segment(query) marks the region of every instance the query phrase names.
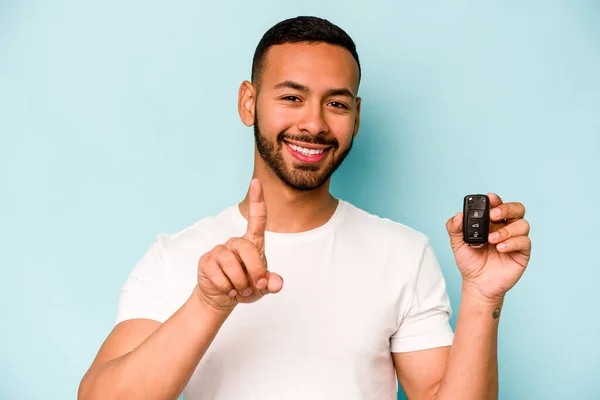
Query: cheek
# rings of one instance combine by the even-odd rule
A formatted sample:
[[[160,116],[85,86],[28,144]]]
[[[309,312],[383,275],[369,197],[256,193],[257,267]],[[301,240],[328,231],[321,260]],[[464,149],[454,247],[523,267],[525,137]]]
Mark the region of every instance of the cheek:
[[[275,107],[268,110],[268,112],[259,114],[260,128],[264,136],[275,137],[281,132],[289,129],[294,124],[295,118],[295,114],[290,110]]]
[[[340,144],[340,147],[345,147],[352,140],[352,136],[354,132],[354,116],[344,115],[335,115],[328,118],[327,122],[330,131],[333,136],[337,139]]]

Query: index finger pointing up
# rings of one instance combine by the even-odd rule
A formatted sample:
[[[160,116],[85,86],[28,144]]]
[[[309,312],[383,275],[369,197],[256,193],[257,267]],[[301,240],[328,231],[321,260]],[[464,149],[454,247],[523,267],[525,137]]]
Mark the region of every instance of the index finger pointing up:
[[[262,188],[261,180],[254,178],[251,182],[249,190],[248,224],[245,238],[253,242],[263,257],[264,255],[264,236],[266,228],[267,218],[267,211]]]

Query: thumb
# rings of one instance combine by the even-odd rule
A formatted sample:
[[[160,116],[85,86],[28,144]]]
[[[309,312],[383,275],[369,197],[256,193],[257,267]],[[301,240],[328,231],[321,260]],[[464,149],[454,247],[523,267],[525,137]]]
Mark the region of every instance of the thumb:
[[[267,218],[267,211],[262,188],[261,180],[254,178],[251,182],[249,190],[249,200],[248,223],[247,230],[244,237],[254,243],[262,257],[264,257],[264,236],[266,228]]]
[[[266,289],[267,293],[277,293],[282,289],[283,285],[283,280],[281,276],[275,273],[271,272],[267,272],[267,276],[268,282]]]
[[[463,229],[462,225],[463,221],[463,212],[458,212],[455,216],[449,219],[446,224],[446,228],[448,232],[452,249],[455,250],[464,244],[463,235]]]

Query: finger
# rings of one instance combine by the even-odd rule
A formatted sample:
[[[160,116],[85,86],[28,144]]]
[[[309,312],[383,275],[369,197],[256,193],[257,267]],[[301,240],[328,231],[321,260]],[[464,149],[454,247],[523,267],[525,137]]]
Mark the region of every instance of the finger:
[[[510,221],[518,219],[523,218],[525,214],[525,208],[522,203],[516,202],[510,202],[501,204],[493,208],[490,212],[490,217],[492,221],[496,222],[501,220],[506,219]]]
[[[223,293],[231,297],[235,296],[237,292],[230,281],[224,273],[215,259],[211,257],[207,259],[205,268],[205,272],[208,278],[217,289]]]
[[[283,280],[281,276],[275,273],[271,272],[267,272],[268,280],[267,291],[270,293],[277,293],[282,289],[283,285]]]
[[[506,253],[514,252],[516,251],[520,251],[528,255],[530,254],[531,246],[531,239],[527,236],[519,236],[517,237],[513,237],[507,240],[497,244],[496,247],[499,252]]]
[[[224,246],[220,246],[216,253],[216,259],[221,269],[236,289],[241,295],[246,296],[253,292],[249,284],[243,265],[234,253],[229,249]]]
[[[449,219],[446,224],[446,228],[448,232],[450,239],[450,243],[453,250],[455,250],[464,244],[463,233],[463,218],[464,216],[462,212],[458,212],[455,216]]]
[[[490,192],[490,193],[487,194],[490,201],[490,206],[491,208],[496,207],[501,204],[503,203],[503,202],[499,195]]]
[[[267,285],[266,272],[267,274],[267,268],[255,245],[245,238],[232,238],[226,243],[226,247],[230,248],[237,256],[241,261],[245,268],[251,282],[259,289],[264,289]]]
[[[267,216],[267,211],[261,182],[257,179],[252,179],[249,190],[249,201],[248,222],[247,231],[244,237],[254,243],[262,257],[264,254],[264,236],[266,228]]]
[[[524,219],[519,219],[506,226],[494,232],[489,234],[488,241],[491,243],[500,243],[513,237],[523,236],[527,236],[530,231],[530,226],[528,222]]]
[[[454,234],[454,235],[458,234],[462,235],[462,230],[463,214],[462,212],[458,212],[458,213],[447,221],[446,226],[447,229],[449,234]]]

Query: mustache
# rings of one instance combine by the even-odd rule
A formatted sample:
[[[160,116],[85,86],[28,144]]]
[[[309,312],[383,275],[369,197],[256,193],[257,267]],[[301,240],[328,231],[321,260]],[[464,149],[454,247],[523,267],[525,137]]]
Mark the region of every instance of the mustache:
[[[286,139],[309,144],[323,145],[328,146],[333,146],[334,148],[338,148],[339,144],[337,140],[333,138],[329,139],[321,136],[299,135],[290,135],[285,132],[280,132],[277,137],[277,142],[280,146],[285,139]]]

